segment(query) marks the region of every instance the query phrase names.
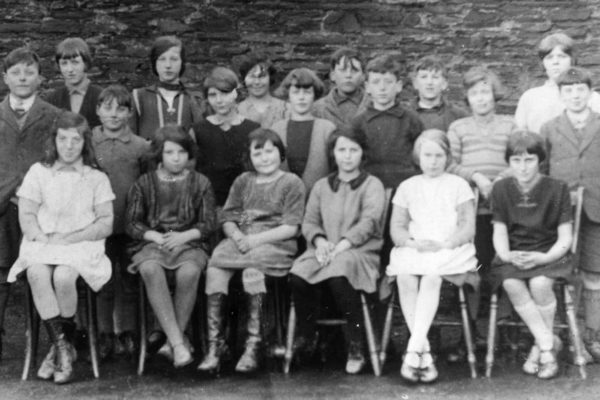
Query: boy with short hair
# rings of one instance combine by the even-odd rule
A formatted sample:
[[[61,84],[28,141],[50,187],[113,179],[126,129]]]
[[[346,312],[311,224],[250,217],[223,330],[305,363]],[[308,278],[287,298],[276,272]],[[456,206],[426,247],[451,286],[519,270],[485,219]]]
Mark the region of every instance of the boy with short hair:
[[[25,174],[32,165],[44,156],[47,140],[51,136],[53,126],[60,110],[39,98],[37,94],[41,80],[39,56],[25,46],[11,51],[3,60],[3,79],[10,92],[0,104],[0,335],[3,327],[4,314],[9,294],[9,285],[6,280],[9,269],[18,256],[20,237],[20,230],[16,203],[11,201]],[[0,337],[0,358],[2,353],[1,336]]]
[[[125,233],[126,196],[131,186],[144,171],[145,158],[150,151],[150,142],[134,134],[128,124],[133,111],[133,100],[126,88],[120,85],[110,85],[99,94],[96,110],[101,126],[94,127],[92,141],[99,165],[108,176],[116,198],[113,203],[114,209],[114,218],[113,233],[106,241],[106,253],[110,259],[113,267],[113,278],[100,292],[98,304],[99,344],[99,354],[101,359],[108,357],[111,353],[133,355],[135,351],[135,329],[136,281],[133,275],[127,273],[128,259],[125,250],[130,239]],[[113,313],[116,326],[113,329]]]
[[[424,129],[438,129],[446,132],[450,124],[454,121],[468,116],[468,112],[455,104],[450,102],[444,98],[443,93],[448,88],[447,75],[447,71],[441,60],[438,57],[429,55],[421,58],[414,64],[412,75],[412,80],[413,86],[418,93],[418,97],[414,102],[413,107],[419,116],[424,125]]]
[[[78,37],[71,37],[62,41],[56,46],[55,55],[55,61],[64,79],[64,85],[51,90],[44,95],[46,101],[61,109],[68,110],[81,115],[85,117],[91,129],[101,124],[96,113],[96,105],[102,88],[91,83],[87,73],[92,65],[92,58],[90,48],[84,40]]]
[[[344,47],[335,51],[330,58],[330,71],[329,75],[330,79],[335,85],[330,91],[328,95],[316,101],[313,107],[313,115],[319,118],[323,118],[329,120],[339,127],[350,123],[352,119],[360,112],[366,109],[368,102],[368,97],[365,92],[364,87],[364,64],[362,55],[357,50],[350,48]]]
[[[401,78],[402,66],[392,55],[385,55],[374,58],[366,66],[367,77],[366,88],[371,100],[366,110],[359,114],[352,122],[354,129],[362,129],[367,136],[368,146],[364,168],[370,173],[380,179],[386,188],[395,188],[404,180],[416,174],[418,170],[413,161],[412,154],[414,142],[423,130],[423,124],[416,113],[401,106],[396,98],[402,89],[402,82]]]
[[[584,345],[596,362],[600,361],[600,184],[598,176],[600,169],[600,115],[589,108],[589,101],[594,92],[592,88],[591,73],[581,68],[571,67],[558,77],[557,82],[561,99],[566,111],[542,125],[540,133],[547,143],[549,175],[567,182],[571,191],[580,185],[585,188],[582,217],[579,236],[579,269],[583,282],[583,302],[585,326]],[[554,316],[556,302],[547,305],[549,322]]]

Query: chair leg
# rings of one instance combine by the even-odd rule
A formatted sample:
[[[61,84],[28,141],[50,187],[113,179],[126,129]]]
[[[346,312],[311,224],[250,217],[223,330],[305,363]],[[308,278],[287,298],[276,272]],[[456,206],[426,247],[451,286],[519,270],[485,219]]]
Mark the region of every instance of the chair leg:
[[[26,340],[25,359],[21,379],[24,381],[28,379],[29,373],[32,365],[35,366],[36,362],[37,348],[39,333],[39,318],[33,302],[31,291],[29,285],[25,284],[26,329]]]
[[[137,372],[138,376],[143,375],[144,371],[146,355],[147,351],[146,331],[147,327],[146,317],[145,288],[143,281],[140,276],[138,280],[139,284],[138,296],[139,314],[139,341],[140,345]]]
[[[386,361],[387,355],[387,351],[389,344],[391,333],[392,326],[393,310],[395,302],[396,302],[397,290],[393,290],[388,303],[384,324],[382,335],[381,344],[381,348],[379,356],[379,360],[381,369],[382,369]]]
[[[88,335],[89,343],[89,349],[93,372],[94,377],[98,379],[100,375],[99,372],[99,362],[97,350],[97,325],[96,327],[97,319],[96,296],[89,287],[86,287],[86,298]]]
[[[497,326],[496,322],[497,318],[498,300],[498,296],[497,292],[492,294],[490,302],[489,324],[488,333],[487,344],[486,365],[486,369],[485,376],[490,379],[494,361],[494,352],[496,332]]]
[[[476,359],[474,351],[473,338],[471,328],[469,313],[467,308],[464,290],[463,285],[458,288],[459,292],[459,298],[462,318],[464,335],[467,349],[467,357],[471,372],[471,378],[477,378],[476,365]]]
[[[364,320],[364,324],[366,332],[367,342],[372,366],[375,376],[381,376],[381,371],[375,338],[372,322],[365,294],[361,292],[360,296],[362,305]]]
[[[296,313],[294,303],[291,299],[287,331],[286,344],[284,356],[283,371],[286,375],[289,373],[292,360],[293,356],[293,348],[295,332],[296,318]]]
[[[578,365],[580,373],[582,379],[586,379],[587,375],[585,367],[586,362],[583,353],[583,349],[576,319],[574,304],[570,291],[572,286],[564,284],[563,289],[567,320],[571,336],[573,347],[575,351],[575,365]]]

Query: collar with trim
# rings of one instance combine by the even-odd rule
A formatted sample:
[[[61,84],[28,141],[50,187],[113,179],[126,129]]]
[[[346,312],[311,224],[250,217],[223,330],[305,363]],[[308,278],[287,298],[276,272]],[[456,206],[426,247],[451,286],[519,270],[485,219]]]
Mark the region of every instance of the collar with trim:
[[[355,190],[368,178],[369,174],[365,171],[361,170],[359,176],[347,182],[350,186],[351,190]],[[337,172],[329,174],[327,178],[330,188],[336,193],[339,187],[342,182],[339,178]]]
[[[80,159],[74,163],[70,164],[65,164],[62,162],[58,160],[56,160],[52,166],[52,170],[56,172],[61,171],[73,171],[81,174],[82,176],[86,171],[86,167],[83,163],[83,161],[80,157]]]

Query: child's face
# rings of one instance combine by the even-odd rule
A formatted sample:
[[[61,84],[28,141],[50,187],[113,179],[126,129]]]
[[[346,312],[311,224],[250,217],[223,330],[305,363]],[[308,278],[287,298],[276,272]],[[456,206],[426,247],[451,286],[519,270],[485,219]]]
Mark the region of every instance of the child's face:
[[[289,93],[288,98],[291,106],[292,112],[298,115],[305,115],[310,113],[312,106],[314,102],[314,89],[312,86],[308,87],[299,87],[292,84],[289,89]]]
[[[359,144],[343,136],[337,139],[333,150],[335,161],[340,172],[351,173],[357,171],[359,168],[362,160],[363,150]]]
[[[70,165],[80,160],[84,144],[84,140],[83,138],[76,128],[67,128],[69,129],[58,128],[55,142],[58,155],[58,160],[64,164]]]
[[[447,89],[448,83],[441,70],[424,70],[422,69],[417,71],[413,79],[413,85],[418,93],[419,99],[423,100],[434,101],[441,99],[443,91]]]
[[[84,62],[81,56],[77,55],[76,57],[65,59],[63,58],[59,59],[59,68],[62,75],[66,83],[70,85],[75,86],[81,83],[85,78],[87,76],[86,71],[86,67]]]
[[[160,81],[165,83],[176,84],[179,80],[182,66],[181,51],[181,47],[171,47],[157,58],[156,63],[156,69]]]
[[[495,103],[492,83],[485,81],[478,82],[467,90],[467,99],[470,107],[474,115],[485,116],[493,112],[495,108]]]
[[[359,88],[363,85],[364,77],[362,66],[359,60],[353,58],[349,59],[343,56],[331,71],[330,76],[331,81],[335,83],[336,87],[343,93],[347,95],[351,95]]]
[[[571,56],[564,52],[561,46],[556,46],[553,50],[544,57],[542,62],[545,69],[547,75],[550,80],[556,81],[560,75],[568,69],[571,65],[572,61]]]
[[[131,115],[131,110],[127,106],[119,105],[116,97],[98,104],[96,111],[104,129],[111,131],[118,131],[127,125]]]
[[[576,83],[578,84],[566,85],[561,86],[560,91],[561,99],[565,105],[566,109],[572,112],[577,113],[584,111],[588,106],[588,102],[591,96],[592,91],[588,85],[584,83]]]
[[[383,73],[373,72],[369,72],[367,80],[367,91],[370,95],[373,101],[375,107],[386,108],[393,106],[396,96],[402,91],[402,82],[398,80],[394,74],[389,72]]]
[[[513,172],[514,176],[521,185],[526,186],[534,182],[537,178],[539,174],[539,160],[537,155],[526,153],[512,155],[509,159],[509,166]]]
[[[207,94],[208,101],[210,105],[216,114],[223,115],[228,115],[235,106],[235,101],[237,97],[237,92],[235,89],[230,92],[225,92],[213,87],[208,89]]]
[[[270,78],[267,70],[266,70],[260,65],[256,65],[249,71],[244,80],[249,96],[257,98],[261,98],[268,94],[270,86]]]
[[[9,68],[4,74],[4,81],[13,96],[24,99],[28,98],[36,92],[41,82],[41,78],[39,74],[39,66],[34,63],[30,64],[22,63],[17,63]]]
[[[424,175],[431,177],[435,177],[441,175],[445,171],[447,159],[447,156],[444,150],[436,142],[429,140],[424,140],[421,145],[419,156],[420,167]]]
[[[259,175],[266,176],[271,176],[278,171],[281,163],[281,158],[279,150],[271,141],[266,141],[261,149],[256,147],[256,141],[253,141],[250,146],[250,156],[253,167]]]
[[[189,159],[189,155],[187,151],[180,145],[174,142],[170,141],[166,141],[164,144],[162,154],[162,165],[164,169],[168,172],[172,174],[178,174],[182,172],[185,168]]]

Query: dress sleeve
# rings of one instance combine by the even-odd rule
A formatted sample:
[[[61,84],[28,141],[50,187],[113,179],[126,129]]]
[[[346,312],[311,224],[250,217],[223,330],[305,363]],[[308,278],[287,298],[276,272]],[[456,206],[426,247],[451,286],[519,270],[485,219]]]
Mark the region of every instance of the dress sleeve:
[[[222,224],[226,222],[231,222],[240,223],[244,210],[243,198],[247,188],[249,180],[252,177],[248,174],[244,173],[235,179],[231,187],[226,201],[219,218],[219,223]]]
[[[527,129],[527,125],[528,103],[527,99],[528,97],[528,92],[526,91],[519,99],[514,118],[516,124],[519,129]]]
[[[144,233],[151,228],[145,223],[148,211],[144,199],[144,195],[142,187],[142,177],[133,185],[129,191],[127,198],[126,221],[126,233],[132,238],[138,240],[143,240]]]
[[[465,179],[459,178],[458,184],[457,199],[456,198],[457,203],[456,204],[458,205],[474,199],[474,195],[473,191]]]
[[[356,247],[360,246],[366,242],[372,237],[382,228],[379,227],[384,208],[385,194],[385,190],[382,183],[377,179],[369,179],[362,195],[360,206],[360,215],[356,222],[343,236]]]
[[[408,196],[409,194],[407,188],[408,184],[406,182],[408,181],[405,181],[400,184],[392,200],[392,204],[402,208],[404,208],[408,209],[409,207],[409,200]]]
[[[573,214],[571,202],[569,189],[567,184],[563,182],[560,182],[560,212],[559,219],[558,223],[561,224],[573,221]]]
[[[26,174],[19,189],[16,194],[20,197],[27,199],[39,204],[43,203],[42,184],[43,178],[42,174],[43,172],[42,168],[46,168],[39,164],[34,164],[29,170]]]
[[[98,173],[98,182],[95,187],[94,192],[94,205],[98,205],[106,202],[115,200],[115,196],[112,190],[109,179],[108,179],[107,175],[101,172],[97,171]]]
[[[200,189],[200,193],[197,195],[201,196],[200,206],[198,212],[198,219],[196,227],[201,233],[201,239],[203,240],[209,237],[216,229],[216,211],[214,191],[208,179],[204,179],[205,183],[199,185]]]
[[[463,150],[462,145],[462,141],[458,131],[457,132],[456,124],[452,123],[449,128],[447,136],[450,144],[451,155],[452,159],[450,165],[446,170],[451,173],[459,176],[469,181],[470,181],[474,172],[472,169],[464,167],[462,164],[462,156]]]
[[[507,203],[508,198],[507,193],[506,186],[504,181],[500,181],[493,186],[490,198],[490,204],[493,216],[492,217],[492,222],[498,222],[503,223],[508,225],[509,221],[508,209],[511,205]]]
[[[298,225],[302,224],[305,209],[306,191],[304,184],[300,178],[290,173],[290,177],[294,178],[290,180],[287,190],[284,193],[282,216],[282,224],[291,225]]]
[[[327,237],[326,233],[323,228],[323,222],[321,206],[321,198],[323,187],[323,181],[319,181],[314,186],[310,194],[306,209],[302,226],[302,233],[309,245],[312,244],[314,239],[319,236]]]

